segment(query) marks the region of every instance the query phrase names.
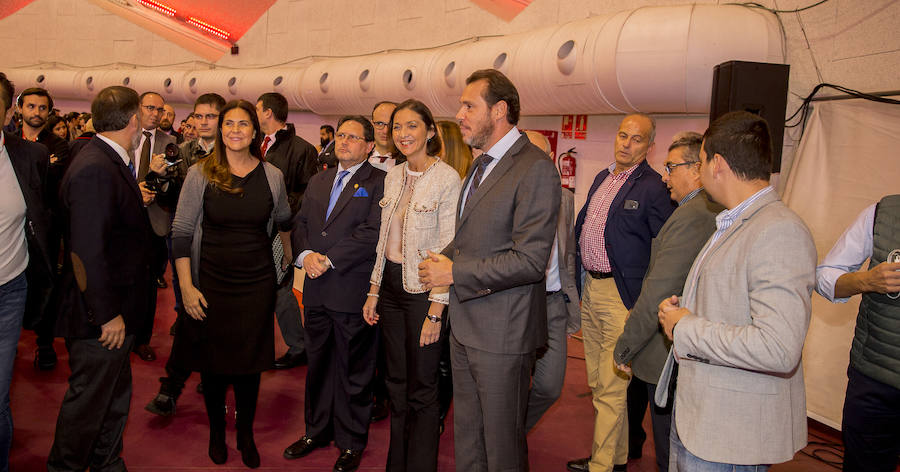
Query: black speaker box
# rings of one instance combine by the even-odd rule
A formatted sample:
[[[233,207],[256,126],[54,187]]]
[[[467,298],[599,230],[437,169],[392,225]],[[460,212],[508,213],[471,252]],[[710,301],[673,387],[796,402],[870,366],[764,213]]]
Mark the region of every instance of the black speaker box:
[[[730,111],[746,111],[760,115],[768,122],[773,146],[773,172],[780,172],[787,101],[790,65],[739,61],[728,61],[714,67],[709,118],[710,122]]]

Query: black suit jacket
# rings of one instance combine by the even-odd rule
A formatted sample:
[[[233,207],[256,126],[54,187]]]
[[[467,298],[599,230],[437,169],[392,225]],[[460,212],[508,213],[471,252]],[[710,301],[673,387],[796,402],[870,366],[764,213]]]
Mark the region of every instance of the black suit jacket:
[[[314,146],[295,134],[295,127],[291,124],[287,124],[285,128],[277,132],[275,142],[268,148],[265,156],[266,160],[281,170],[284,176],[288,200],[292,214],[296,214],[300,207],[303,195],[312,176],[317,173],[317,154]]]
[[[26,141],[13,134],[5,133],[5,145],[26,205],[26,219],[25,230],[29,256],[29,261],[26,273],[28,287],[24,326],[29,329],[36,325],[42,314],[52,288],[54,264],[51,260],[49,248],[49,239],[50,215],[42,200],[45,189],[44,174],[41,167],[50,161],[46,146]]]
[[[99,137],[95,137],[82,149],[64,177],[60,191],[60,205],[64,218],[66,255],[60,289],[60,308],[56,328],[56,335],[71,338],[100,337],[100,326],[119,315],[123,316],[128,334],[134,334],[148,315],[146,302],[149,288],[150,223],[136,181],[118,154]]]
[[[326,145],[318,155],[317,158],[318,168],[318,172],[322,172],[324,170],[330,168],[334,168],[337,164],[337,159],[334,150],[335,143],[333,140],[327,145]]]
[[[304,284],[303,304],[307,307],[322,307],[332,311],[351,313],[361,312],[366,296],[373,267],[381,220],[381,208],[379,204],[383,196],[385,173],[365,162],[346,184],[327,221],[325,217],[337,168],[330,168],[315,175],[310,181],[300,210],[295,217],[292,238],[294,258],[307,249],[326,255],[335,267],[317,278],[307,278]]]

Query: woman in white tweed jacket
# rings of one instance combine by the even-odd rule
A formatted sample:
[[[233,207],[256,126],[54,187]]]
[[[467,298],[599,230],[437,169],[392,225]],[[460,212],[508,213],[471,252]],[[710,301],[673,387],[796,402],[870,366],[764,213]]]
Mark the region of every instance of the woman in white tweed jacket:
[[[385,379],[391,403],[391,432],[387,471],[436,471],[439,436],[438,367],[441,351],[440,340],[448,333],[443,311],[449,301],[447,287],[427,291],[418,280],[418,264],[426,258],[428,251],[438,253],[453,239],[460,182],[459,174],[437,157],[441,146],[432,114],[424,104],[415,100],[407,100],[399,105],[392,114],[390,126],[394,143],[408,161],[391,169],[385,178],[384,197],[379,204],[382,208],[380,234],[368,297],[363,309],[363,315],[369,324],[381,323],[386,369]]]

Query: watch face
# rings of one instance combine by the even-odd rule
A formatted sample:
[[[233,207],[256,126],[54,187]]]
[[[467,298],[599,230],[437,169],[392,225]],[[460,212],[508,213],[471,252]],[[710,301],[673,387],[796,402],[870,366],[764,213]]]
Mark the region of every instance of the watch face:
[[[891,263],[893,263],[900,262],[900,249],[894,249],[894,250],[890,252],[887,258],[886,262]]]

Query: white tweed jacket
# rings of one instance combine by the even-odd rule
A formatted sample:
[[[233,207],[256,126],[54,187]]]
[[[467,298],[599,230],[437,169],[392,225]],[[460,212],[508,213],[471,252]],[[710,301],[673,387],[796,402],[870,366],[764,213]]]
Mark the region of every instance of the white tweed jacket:
[[[456,214],[461,182],[457,171],[439,159],[422,173],[414,184],[404,222],[402,239],[403,267],[403,288],[409,293],[423,293],[427,290],[420,282],[418,276],[418,265],[428,250],[439,254],[454,237]],[[385,261],[385,251],[391,219],[397,210],[401,194],[406,183],[408,162],[392,167],[385,178],[384,197],[379,203],[382,209],[380,235],[376,250],[376,259],[370,282],[374,285],[381,285]],[[431,289],[429,300],[445,304],[449,303],[448,287]]]

